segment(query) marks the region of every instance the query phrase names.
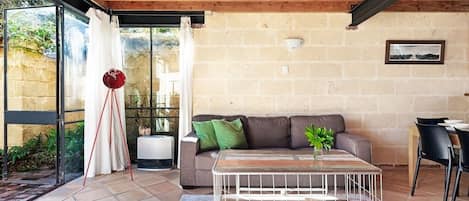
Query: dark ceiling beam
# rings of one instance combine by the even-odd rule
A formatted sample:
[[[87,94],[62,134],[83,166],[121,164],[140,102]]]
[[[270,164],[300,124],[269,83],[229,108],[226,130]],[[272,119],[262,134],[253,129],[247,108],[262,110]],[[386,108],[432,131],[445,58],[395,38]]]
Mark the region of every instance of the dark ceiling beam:
[[[355,28],[360,24],[378,13],[385,10],[387,8],[396,2],[398,0],[366,0],[361,3],[353,8],[351,12],[352,16],[352,23],[347,27],[351,28]]]

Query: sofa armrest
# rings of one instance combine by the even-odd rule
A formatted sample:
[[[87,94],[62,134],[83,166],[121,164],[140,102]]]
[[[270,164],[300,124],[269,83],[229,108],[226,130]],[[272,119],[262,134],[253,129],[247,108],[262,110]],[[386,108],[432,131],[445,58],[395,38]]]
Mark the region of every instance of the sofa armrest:
[[[199,141],[197,137],[193,131],[186,136],[181,139],[181,147],[180,149],[181,153],[180,158],[181,156],[180,163],[180,182],[182,186],[195,186],[196,182],[195,171],[196,171],[195,164],[195,157],[199,150]]]
[[[364,137],[344,132],[342,133],[336,133],[335,136],[335,146],[337,149],[341,149],[349,152],[357,157],[370,163],[371,163],[371,144],[369,140]]]

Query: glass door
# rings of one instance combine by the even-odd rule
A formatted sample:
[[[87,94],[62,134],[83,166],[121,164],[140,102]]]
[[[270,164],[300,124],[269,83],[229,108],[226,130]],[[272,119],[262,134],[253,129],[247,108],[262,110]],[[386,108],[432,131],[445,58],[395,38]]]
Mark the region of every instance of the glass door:
[[[57,73],[57,48],[56,40],[58,33],[57,7],[41,7],[5,10],[5,18],[7,22],[5,28],[5,66],[4,71],[5,75],[4,84],[5,95],[4,104],[4,127],[3,150],[3,178],[19,182],[54,184],[58,181],[57,160],[57,129],[59,125],[57,121],[58,101],[58,83],[56,79]]]
[[[84,96],[86,69],[86,65],[88,37],[88,18],[78,13],[66,8],[64,11],[64,33],[63,37],[64,45],[63,53],[64,63],[64,70],[63,74],[64,80],[64,109],[65,126],[63,134],[63,156],[64,160],[63,164],[64,176],[66,182],[82,175],[83,175],[84,159]]]
[[[88,17],[65,4],[56,6],[13,9],[7,9],[4,16],[6,20],[5,29],[5,42],[4,51],[5,55],[4,82],[4,127],[3,150],[3,178],[11,181],[31,183],[62,184],[83,174],[84,116],[84,99],[83,95],[88,39]]]
[[[179,109],[179,39],[178,41],[179,28],[159,28],[142,27],[138,28],[121,28],[121,37],[123,50],[124,64],[124,70],[127,75],[127,82],[125,88],[125,96],[127,136],[131,158],[136,161],[137,143],[137,137],[144,135],[168,135],[174,137],[174,161],[177,161],[177,153]]]

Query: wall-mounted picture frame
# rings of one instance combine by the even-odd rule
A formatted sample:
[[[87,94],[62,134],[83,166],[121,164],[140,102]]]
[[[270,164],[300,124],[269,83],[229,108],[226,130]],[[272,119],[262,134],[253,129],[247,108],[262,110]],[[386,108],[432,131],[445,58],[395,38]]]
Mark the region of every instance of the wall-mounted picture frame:
[[[385,64],[444,64],[445,54],[445,40],[387,40],[386,43]]]

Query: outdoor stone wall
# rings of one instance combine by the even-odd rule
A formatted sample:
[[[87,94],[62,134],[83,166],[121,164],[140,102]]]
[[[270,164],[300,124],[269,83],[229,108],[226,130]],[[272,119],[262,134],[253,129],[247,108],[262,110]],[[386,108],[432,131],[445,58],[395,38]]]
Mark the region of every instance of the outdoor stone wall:
[[[10,81],[8,86],[9,96],[9,110],[51,111],[55,111],[55,60],[45,57],[40,54],[21,49],[9,51],[9,69],[8,74]],[[46,134],[53,127],[49,126],[17,125],[10,125],[8,128],[8,141],[9,146],[21,145],[32,137],[41,133]],[[1,82],[3,87],[3,48],[0,52],[1,70]],[[1,102],[2,106],[0,110],[1,121],[3,122],[3,99],[4,93],[2,86],[1,95]],[[0,133],[2,133],[0,141],[0,147],[3,147],[3,123],[0,125]]]
[[[194,30],[195,44],[194,87],[194,113],[265,115],[273,116],[280,115],[341,113],[345,117],[348,131],[369,138],[373,145],[373,164],[407,164],[407,131],[417,117],[446,116],[469,121],[469,97],[463,97],[464,92],[469,92],[469,13],[396,13],[379,13],[358,27],[358,31],[344,29],[351,21],[351,15],[343,13],[215,13],[206,15],[206,24],[204,28]],[[387,39],[446,39],[446,60],[444,65],[384,65],[385,43]],[[304,47],[288,53],[283,40],[288,37],[301,37],[305,39]],[[280,68],[285,65],[289,66],[289,73],[283,75]]]

